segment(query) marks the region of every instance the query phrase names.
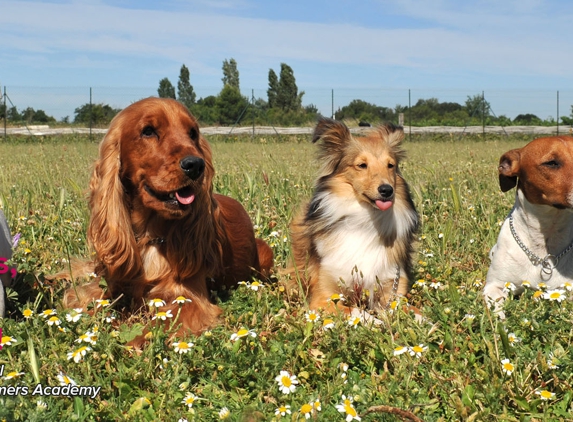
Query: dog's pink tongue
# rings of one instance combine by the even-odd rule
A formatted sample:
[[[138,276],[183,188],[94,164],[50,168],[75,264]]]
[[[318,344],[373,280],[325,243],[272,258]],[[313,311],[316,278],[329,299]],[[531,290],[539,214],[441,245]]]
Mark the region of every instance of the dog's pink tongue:
[[[393,203],[392,201],[387,201],[377,200],[376,199],[375,204],[381,211],[385,211],[392,207]]]
[[[188,205],[192,203],[194,201],[195,197],[195,195],[193,194],[186,195],[182,195],[178,192],[175,192],[176,199],[182,204],[184,205]]]

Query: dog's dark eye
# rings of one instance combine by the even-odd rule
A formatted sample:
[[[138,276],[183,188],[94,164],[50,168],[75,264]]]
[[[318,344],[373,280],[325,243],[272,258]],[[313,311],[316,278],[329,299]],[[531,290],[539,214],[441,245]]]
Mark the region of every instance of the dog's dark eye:
[[[392,163],[388,163],[388,168],[391,169],[395,167],[396,166]]]
[[[361,163],[357,165],[359,166],[358,167],[362,169],[367,169],[368,166],[367,163]]]
[[[199,137],[199,133],[197,129],[193,127],[192,127],[189,132],[189,134],[190,138],[194,141],[197,141]]]
[[[151,126],[147,126],[141,131],[142,136],[146,137],[150,137],[155,135],[156,134],[155,129]]]
[[[561,165],[558,161],[554,160],[550,160],[543,163],[541,164],[544,166],[552,169],[556,169],[560,167]]]

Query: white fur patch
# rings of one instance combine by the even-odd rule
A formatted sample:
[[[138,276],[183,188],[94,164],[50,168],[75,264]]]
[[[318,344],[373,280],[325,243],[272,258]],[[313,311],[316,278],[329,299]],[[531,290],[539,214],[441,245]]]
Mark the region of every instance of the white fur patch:
[[[340,280],[347,289],[353,290],[356,285],[368,290],[372,293],[378,288],[378,283],[394,279],[396,275],[396,265],[400,266],[400,274],[404,277],[404,269],[399,262],[394,262],[384,241],[390,238],[402,238],[407,235],[412,226],[416,224],[417,215],[404,201],[397,198],[394,205],[388,211],[381,211],[365,203],[358,202],[353,198],[343,198],[324,192],[320,203],[322,216],[331,228],[315,238],[316,249],[321,259],[321,267],[333,280]],[[371,294],[372,300],[375,295]]]

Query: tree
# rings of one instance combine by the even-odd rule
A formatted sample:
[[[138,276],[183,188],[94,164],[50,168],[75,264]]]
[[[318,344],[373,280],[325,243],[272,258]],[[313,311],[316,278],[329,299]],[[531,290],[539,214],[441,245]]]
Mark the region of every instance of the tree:
[[[177,99],[182,103],[189,109],[190,109],[195,102],[196,98],[196,95],[190,82],[190,76],[189,69],[183,64],[181,68],[179,78],[177,90]]]
[[[353,100],[347,105],[339,109],[335,114],[336,119],[341,120],[347,118],[356,119],[368,122],[374,122],[382,120],[387,121],[392,121],[395,117],[394,113],[392,109],[375,105],[359,99]]]
[[[240,91],[239,80],[239,72],[237,68],[237,62],[232,58],[228,61],[224,60],[222,68],[223,72],[223,76],[222,80],[224,85],[229,85],[236,88]]]
[[[274,70],[270,68],[268,76],[268,83],[269,87],[267,91],[268,101],[268,108],[275,108],[277,105],[277,99],[279,87],[279,83],[278,78]]]
[[[478,117],[482,116],[485,117],[489,116],[491,112],[491,107],[482,94],[477,94],[472,97],[468,96],[465,105],[467,113],[471,117]]]
[[[104,103],[94,104],[87,103],[74,110],[75,117],[73,122],[77,123],[101,125],[105,125],[109,124],[115,115],[121,111],[121,109],[115,109]]]
[[[236,123],[242,118],[245,111],[249,104],[248,98],[242,96],[238,88],[227,84],[223,88],[216,100],[216,106],[219,123],[228,125]]]
[[[298,89],[292,68],[285,63],[281,63],[281,70],[278,85],[278,90],[276,102],[278,107],[285,111],[296,110],[301,108],[303,92],[298,93]]]
[[[167,77],[160,80],[159,85],[158,92],[158,96],[161,98],[169,98],[176,99],[175,90],[174,86],[172,84],[168,78]]]

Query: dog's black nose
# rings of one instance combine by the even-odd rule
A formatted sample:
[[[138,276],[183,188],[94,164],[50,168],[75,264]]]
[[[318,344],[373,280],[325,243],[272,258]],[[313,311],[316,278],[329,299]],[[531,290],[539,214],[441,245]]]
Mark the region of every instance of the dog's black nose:
[[[383,198],[389,198],[393,195],[394,191],[393,187],[391,185],[387,184],[383,184],[378,187],[378,191],[382,197]]]
[[[199,157],[191,156],[187,156],[180,161],[180,167],[190,179],[195,180],[199,178],[203,174],[205,167],[205,163],[203,159]]]

